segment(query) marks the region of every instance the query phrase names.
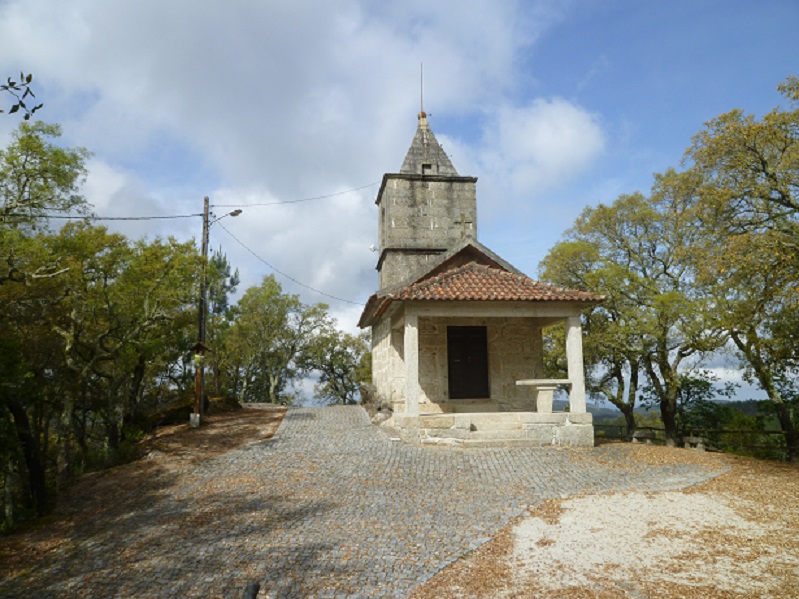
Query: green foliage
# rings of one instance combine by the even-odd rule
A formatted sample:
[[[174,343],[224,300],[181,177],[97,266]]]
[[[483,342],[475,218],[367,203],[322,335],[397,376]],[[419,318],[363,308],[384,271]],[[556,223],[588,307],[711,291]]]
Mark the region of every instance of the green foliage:
[[[54,493],[76,475],[135,458],[137,441],[163,414],[192,402],[194,371],[188,349],[196,340],[199,285],[203,262],[193,244],[170,239],[134,240],[85,223],[69,223],[53,233],[44,225],[46,215],[61,211],[89,211],[79,189],[85,175],[86,150],[60,148],[51,142],[61,133],[57,125],[23,123],[0,155],[0,377],[0,472],[3,514],[0,529],[9,530],[31,516],[45,513],[53,504]],[[211,389],[218,395],[236,396],[242,400],[288,403],[297,398],[291,386],[314,369],[320,373],[320,393],[329,401],[353,402],[358,382],[368,376],[368,354],[364,340],[337,332],[324,304],[304,305],[296,296],[285,294],[272,276],[245,292],[237,306],[229,304],[240,278],[220,250],[208,263],[209,328]]]
[[[233,383],[233,392],[242,402],[256,402],[289,403],[291,398],[288,389],[293,382],[308,372],[309,364],[303,357],[316,335],[331,324],[325,304],[309,306],[302,303],[296,295],[284,294],[279,283],[271,275],[264,278],[261,285],[247,290],[239,302],[236,311],[236,318],[225,340],[225,352],[229,355],[232,373],[227,376]]]
[[[52,470],[48,465],[50,428],[58,419],[63,403],[66,386],[61,374],[60,349],[52,328],[52,317],[68,291],[65,279],[68,269],[65,256],[52,252],[52,236],[32,233],[39,217],[52,210],[82,210],[86,201],[76,192],[85,174],[84,160],[87,154],[84,150],[64,150],[48,141],[61,133],[56,125],[21,123],[8,148],[0,151],[0,325],[3,329],[4,357],[0,388],[0,429],[12,433],[0,447],[0,466],[7,494],[3,498],[6,528],[15,525],[21,516],[45,513],[52,505]],[[15,363],[7,362],[12,355]]]
[[[799,437],[797,415],[786,396],[795,395],[799,379],[799,322],[796,316],[799,305],[799,135],[799,80],[791,76],[779,89],[788,99],[791,109],[776,108],[759,119],[736,109],[711,120],[694,139],[686,157],[701,180],[697,217],[704,224],[705,236],[696,243],[692,253],[696,278],[716,299],[716,326],[725,331],[736,349],[749,379],[758,383],[772,401],[793,458],[799,460]]]
[[[799,193],[799,79],[790,76],[779,88],[789,102],[789,109],[776,108],[759,119],[736,109],[713,119],[694,138],[685,158],[690,168],[657,175],[649,198],[638,194],[622,196],[610,206],[589,207],[562,241],[550,252],[543,264],[544,277],[561,284],[604,292],[607,302],[585,313],[587,388],[594,396],[608,399],[623,411],[630,421],[639,369],[645,375],[650,392],[656,397],[670,441],[677,440],[678,398],[687,361],[727,345],[734,347],[747,377],[768,393],[793,458],[799,460],[799,437],[794,399],[799,382]]]
[[[712,299],[695,286],[683,258],[701,230],[691,219],[690,207],[695,201],[696,179],[670,171],[656,177],[651,196],[646,197],[639,193],[619,197],[612,205],[586,209],[562,241],[553,248],[542,263],[543,278],[565,286],[587,289],[604,294],[607,301],[584,312],[584,355],[588,372],[586,389],[596,398],[607,399],[624,413],[630,435],[636,426],[633,415],[639,378],[645,374],[658,398],[670,441],[675,443],[677,434],[675,418],[678,373],[686,358],[716,349],[723,343],[723,337],[709,324],[708,315],[712,313]]]
[[[64,363],[73,384],[81,388],[81,403],[87,403],[106,428],[109,448],[115,452],[123,439],[123,424],[146,425],[146,415],[157,401],[157,397],[145,402],[147,383],[156,375],[151,366],[173,363],[185,350],[179,330],[193,324],[196,293],[193,283],[200,262],[191,243],[181,244],[174,240],[131,243],[120,235],[108,234],[105,229],[80,225],[67,225],[54,240],[56,253],[70,256],[70,271],[62,280],[70,292],[60,303],[53,327],[63,343]]]
[[[724,403],[718,403],[717,398],[734,396],[736,385],[728,382],[718,386],[718,377],[708,371],[699,370],[678,374],[677,390],[676,423],[681,437],[690,436],[693,431],[701,429],[710,429],[717,430],[727,426],[731,411],[730,406]],[[652,388],[647,386],[642,389],[642,405],[649,406],[659,406],[660,398]]]
[[[233,270],[226,256],[220,249],[214,253],[209,261],[208,278],[209,282],[208,287],[209,312],[211,316],[220,317],[228,320],[232,317],[229,301],[231,294],[235,292],[240,282],[238,269]]]
[[[63,482],[89,468],[114,463],[131,455],[133,444],[150,422],[148,417],[165,395],[161,374],[179,359],[188,345],[180,335],[181,328],[196,323],[194,283],[200,262],[192,245],[174,241],[132,242],[122,236],[84,224],[69,224],[54,234],[3,223],[0,247],[6,258],[0,271],[0,325],[4,330],[0,385],[0,429],[14,432],[0,447],[0,471],[15,493],[4,497],[7,527],[15,525],[24,514],[43,513],[52,505],[52,494]]]
[[[361,384],[371,381],[371,357],[366,333],[356,336],[340,331],[331,323],[314,338],[307,348],[304,359],[307,367],[319,373],[319,383],[315,388],[315,393],[318,398],[330,403],[347,404],[355,404],[359,401]]]
[[[240,281],[238,269],[233,270],[226,256],[220,249],[212,255],[209,262],[208,275],[208,293],[209,309],[206,335],[208,344],[212,350],[209,355],[210,369],[207,376],[210,383],[207,388],[211,390],[215,396],[220,397],[227,393],[234,393],[230,388],[230,382],[226,378],[232,371],[231,357],[229,354],[226,339],[236,315],[236,309],[230,305],[230,295],[235,293]]]
[[[44,215],[51,212],[66,212],[72,210],[86,210],[86,200],[78,193],[86,175],[85,162],[90,153],[83,148],[63,149],[50,141],[61,136],[61,126],[39,122],[34,123],[22,122],[12,136],[11,144],[4,150],[0,150],[0,226],[29,227]]]

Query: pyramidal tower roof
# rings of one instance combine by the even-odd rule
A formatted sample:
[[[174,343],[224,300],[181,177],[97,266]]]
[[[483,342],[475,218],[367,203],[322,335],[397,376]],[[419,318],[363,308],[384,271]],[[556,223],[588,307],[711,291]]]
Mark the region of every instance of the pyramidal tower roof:
[[[459,176],[450,160],[437,141],[427,122],[426,114],[423,110],[418,116],[419,121],[416,133],[400,170],[400,174],[418,174],[452,176]]]

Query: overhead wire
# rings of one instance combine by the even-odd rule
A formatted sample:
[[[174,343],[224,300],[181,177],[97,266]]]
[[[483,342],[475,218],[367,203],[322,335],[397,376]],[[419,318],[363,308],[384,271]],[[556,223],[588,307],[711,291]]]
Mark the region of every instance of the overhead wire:
[[[115,216],[77,215],[53,215],[49,214],[39,215],[33,215],[37,217],[49,219],[68,220],[110,221],[133,221],[162,220],[203,217],[201,212],[196,214],[169,215],[149,216]],[[27,218],[32,215],[10,214],[8,216],[19,218]]]
[[[66,220],[111,221],[132,221],[163,220],[202,217],[203,213],[194,213],[190,214],[141,216],[107,216],[85,215],[54,215],[50,214],[36,215],[43,218]],[[244,204],[214,204],[210,207],[227,208],[234,208],[257,207],[300,203],[332,198],[372,187],[381,182],[377,181],[365,185],[329,194],[300,199]],[[30,215],[23,215],[11,214],[10,216],[25,218]]]
[[[273,265],[268,262],[249,247],[218,221],[216,224],[226,232],[229,236],[254,257],[278,274],[300,286],[316,293],[334,300],[354,305],[361,306],[365,304],[333,295],[320,290],[306,284],[283,272]]]
[[[38,215],[44,218],[66,220],[111,221],[135,221],[164,220],[203,217],[203,212],[190,214],[129,217],[122,216],[70,215]],[[303,283],[272,265],[245,244],[217,220],[214,224],[219,225],[226,233],[249,253],[272,270],[285,278],[302,287],[320,295],[337,301],[354,305],[363,306],[363,303],[350,300],[330,294]],[[381,182],[377,181],[362,186],[334,193],[307,198],[283,201],[243,204],[212,204],[212,208],[240,208],[292,204],[326,199],[343,195],[375,186]],[[24,217],[28,215],[8,215]]]
[[[358,191],[372,187],[380,183],[380,181],[376,181],[359,187],[324,195],[300,199],[279,201],[258,203],[242,204],[213,204],[214,207],[235,208],[240,208],[266,206],[292,204],[312,201],[330,198]]]

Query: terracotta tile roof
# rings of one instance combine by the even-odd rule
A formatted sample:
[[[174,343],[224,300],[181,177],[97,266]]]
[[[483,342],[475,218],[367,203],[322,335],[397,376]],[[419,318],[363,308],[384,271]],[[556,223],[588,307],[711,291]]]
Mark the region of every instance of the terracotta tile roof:
[[[605,299],[603,295],[560,287],[536,281],[518,272],[511,272],[497,266],[470,261],[464,264],[454,265],[442,272],[438,272],[434,269],[429,275],[401,288],[377,293],[370,297],[359,321],[358,327],[369,326],[379,318],[393,301],[526,301],[530,302],[559,301],[579,302],[588,304],[601,302]]]
[[[388,298],[396,300],[455,300],[478,301],[566,301],[595,302],[602,301],[604,297],[594,293],[569,289],[535,281],[526,276],[475,262],[469,262],[432,277],[423,279],[387,295]]]

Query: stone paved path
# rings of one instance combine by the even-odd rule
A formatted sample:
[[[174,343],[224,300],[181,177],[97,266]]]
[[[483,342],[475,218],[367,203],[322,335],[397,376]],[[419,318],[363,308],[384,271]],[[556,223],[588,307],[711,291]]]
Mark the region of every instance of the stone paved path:
[[[625,445],[610,445],[595,449],[472,449],[412,447],[393,442],[370,422],[361,407],[291,409],[273,440],[220,455],[180,472],[157,476],[79,530],[76,541],[19,580],[0,582],[0,597],[67,597],[240,598],[248,580],[262,582],[261,597],[404,597],[416,586],[489,539],[512,518],[543,499],[578,493],[600,493],[632,489],[657,491],[681,488],[717,474],[692,464],[654,466],[630,463]]]

